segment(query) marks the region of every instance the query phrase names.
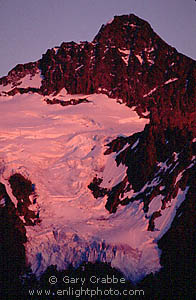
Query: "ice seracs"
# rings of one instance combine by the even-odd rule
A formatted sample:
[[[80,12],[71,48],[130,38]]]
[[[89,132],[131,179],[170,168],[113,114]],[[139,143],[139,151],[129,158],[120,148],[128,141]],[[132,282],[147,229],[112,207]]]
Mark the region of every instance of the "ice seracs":
[[[77,105],[64,107],[57,105],[49,105],[44,101],[44,97],[36,94],[15,95],[12,100],[0,103],[2,114],[0,122],[1,131],[0,148],[0,156],[6,168],[2,169],[1,177],[6,186],[11,199],[15,202],[6,179],[13,173],[22,170],[36,183],[36,191],[37,195],[36,204],[32,202],[31,209],[37,213],[38,210],[41,223],[33,227],[27,227],[27,233],[28,241],[26,245],[27,259],[31,266],[33,272],[38,276],[51,264],[57,265],[58,269],[65,269],[71,263],[76,267],[85,261],[98,261],[109,262],[115,267],[123,272],[126,277],[134,281],[138,281],[149,273],[158,271],[160,267],[159,257],[160,252],[155,241],[161,237],[170,226],[175,215],[176,209],[185,198],[186,191],[179,190],[178,195],[169,208],[161,209],[163,197],[159,195],[153,199],[146,213],[142,200],[132,202],[125,206],[119,206],[116,214],[110,214],[105,208],[106,196],[95,199],[87,187],[95,175],[103,179],[100,186],[109,190],[116,186],[127,177],[127,168],[123,163],[117,164],[115,160],[116,156],[127,149],[130,144],[126,144],[117,154],[104,155],[108,142],[121,135],[126,136],[141,131],[150,120],[139,118],[135,111],[102,94],[82,95],[69,95],[64,88],[55,96],[63,101],[85,97],[90,101]],[[135,193],[131,187],[124,193],[124,197],[135,197],[149,188],[156,187],[160,182],[159,173],[170,168],[167,162],[157,164],[161,167],[156,177],[145,185],[141,191]],[[161,216],[154,221],[155,231],[148,231],[149,219],[155,211],[161,211]],[[138,138],[132,146],[132,150],[137,151],[140,139]],[[178,160],[178,155],[174,153],[174,160]],[[181,178],[180,173],[176,179],[177,183]]]
[[[10,102],[1,102],[2,117],[0,123],[2,138],[0,142],[0,156],[6,166],[6,176],[21,169],[21,165],[27,171],[32,181],[36,183],[37,203],[32,205],[31,209],[37,210],[39,207],[39,216],[42,222],[34,227],[27,227],[28,244],[26,244],[27,258],[32,267],[33,272],[39,275],[51,264],[56,264],[60,270],[70,263],[77,265],[85,260],[94,261],[98,259],[110,262],[115,266],[125,271],[125,266],[129,261],[130,269],[125,275],[134,280],[140,279],[142,266],[139,262],[146,253],[145,246],[140,245],[134,237],[134,243],[131,234],[137,236],[142,227],[144,231],[147,226],[144,221],[144,215],[141,209],[140,216],[129,220],[129,215],[134,213],[124,208],[119,215],[111,216],[105,208],[105,199],[99,199],[95,200],[87,186],[96,174],[104,176],[104,182],[108,187],[118,183],[126,174],[126,168],[122,165],[118,166],[112,156],[104,156],[105,144],[120,134],[127,135],[142,130],[149,121],[145,119],[141,120],[135,112],[123,104],[118,104],[115,99],[110,99],[105,95],[98,94],[90,95],[82,95],[88,98],[89,102],[75,106],[64,107],[56,105],[48,105],[43,101],[43,97],[37,94],[15,95]],[[148,241],[149,248],[156,256],[155,263],[147,264],[145,273],[157,270],[159,266],[159,257],[148,231],[143,239]],[[66,90],[61,90],[56,97],[66,100],[83,96],[81,95],[69,95]],[[67,244],[67,238],[77,234],[78,239]],[[101,250],[99,245],[104,241],[108,245],[106,250]],[[116,231],[116,238],[111,240],[111,234]],[[136,229],[129,235],[134,223]],[[80,254],[74,254],[80,249]],[[90,246],[93,242],[95,246]]]

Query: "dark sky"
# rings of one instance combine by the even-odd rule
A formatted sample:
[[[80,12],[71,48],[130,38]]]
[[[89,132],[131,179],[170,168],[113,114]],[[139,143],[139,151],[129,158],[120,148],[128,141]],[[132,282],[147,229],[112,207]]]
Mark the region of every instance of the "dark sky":
[[[0,0],[0,77],[7,74],[9,70],[19,63],[23,63],[38,60],[45,51],[49,48],[60,45],[64,41],[77,41],[86,40],[91,41],[98,31],[102,24],[106,23],[115,15],[129,14],[133,13],[149,22],[154,30],[168,43],[173,46],[179,51],[195,59],[196,59],[196,0]]]

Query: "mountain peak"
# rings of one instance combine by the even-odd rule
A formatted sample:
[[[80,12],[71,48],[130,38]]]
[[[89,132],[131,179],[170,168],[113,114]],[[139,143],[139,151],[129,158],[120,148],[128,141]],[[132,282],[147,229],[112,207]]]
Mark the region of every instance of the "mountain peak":
[[[128,26],[132,27],[139,26],[146,26],[144,25],[150,26],[149,23],[144,20],[133,14],[129,14],[127,15],[113,16],[115,17],[104,26],[108,26],[107,25],[113,26],[124,27]]]
[[[130,49],[132,43],[135,37],[140,31],[146,32],[147,36],[152,35],[153,31],[150,25],[145,21],[141,19],[133,14],[128,15],[116,16],[110,21],[105,25],[103,25],[94,39],[93,42],[97,43],[106,43],[117,47]]]

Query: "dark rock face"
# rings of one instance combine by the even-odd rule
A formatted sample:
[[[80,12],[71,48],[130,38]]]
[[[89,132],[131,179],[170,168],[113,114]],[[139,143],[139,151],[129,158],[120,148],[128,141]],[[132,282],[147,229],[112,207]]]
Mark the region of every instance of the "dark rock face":
[[[101,188],[100,185],[103,180],[103,179],[95,177],[94,177],[92,182],[88,185],[88,188],[92,191],[93,195],[95,198],[104,197],[108,192],[106,188]]]
[[[70,94],[79,93],[85,94],[102,92],[111,97],[120,98],[130,106],[137,105],[138,112],[149,110],[152,114],[157,113],[152,109],[155,105],[159,115],[162,111],[163,107],[167,110],[167,114],[172,114],[174,109],[177,116],[180,109],[187,109],[187,103],[191,112],[194,106],[196,65],[194,61],[187,57],[178,53],[175,49],[166,44],[152,29],[149,24],[133,15],[127,16],[115,17],[112,23],[102,26],[99,32],[92,42],[70,43],[62,43],[58,50],[51,49],[46,52],[40,61],[40,67],[44,78],[42,86],[42,90],[43,94],[49,94],[53,92],[57,92],[64,87]],[[171,79],[175,81],[167,82]]]
[[[30,87],[26,88],[22,88],[16,87],[12,89],[8,92],[7,93],[8,96],[13,96],[19,93],[19,94],[23,94],[31,92],[32,93],[39,93],[40,95],[41,91],[40,93],[40,89],[36,88],[32,88]]]
[[[24,216],[25,224],[26,225],[36,225],[39,221],[39,219],[34,211],[30,210],[29,207],[32,204],[30,198],[29,200],[29,196],[33,194],[33,186],[30,180],[25,178],[25,177],[18,173],[13,174],[15,175],[10,176],[9,181],[12,191],[13,195],[15,196],[18,201],[17,208],[18,213],[20,216]]]
[[[27,241],[26,234],[26,230],[24,225],[17,213],[17,211],[8,194],[4,185],[5,184],[0,183],[0,198],[1,202],[0,209],[0,262],[0,279],[1,285],[0,294],[5,296],[8,291],[16,287],[17,283],[17,278],[21,273],[24,269],[26,264],[24,243]]]
[[[129,146],[125,150],[116,155],[116,162],[118,166],[121,163],[127,166],[127,175],[119,185],[113,188],[114,189],[120,190],[125,181],[129,183],[129,188],[126,184],[126,187],[130,189],[130,185],[135,192],[135,196],[116,201],[112,201],[109,195],[106,207],[110,212],[114,212],[119,204],[125,205],[131,202],[143,199],[144,205],[144,211],[148,213],[148,207],[153,198],[158,195],[162,195],[162,209],[164,209],[167,203],[174,199],[180,188],[183,192],[187,185],[188,180],[192,175],[192,165],[195,165],[195,142],[193,142],[193,132],[188,131],[187,129],[181,130],[176,128],[172,130],[168,128],[168,129],[161,132],[161,128],[158,128],[152,132],[153,126],[148,125],[143,132],[135,134],[128,138],[120,138],[125,140],[119,146],[119,138],[110,143],[105,155],[109,154],[113,151],[118,153],[128,141]],[[176,182],[177,178],[181,173],[181,178]],[[125,187],[122,191],[126,192]],[[137,139],[137,146],[135,143]]]
[[[16,208],[7,192],[4,184],[0,182],[0,255],[0,276],[1,288],[0,293],[4,298],[7,295],[14,295],[17,291],[20,285],[19,276],[26,270],[27,266],[25,251],[25,244],[27,241],[25,226],[33,226],[40,222],[38,216],[28,208],[31,203],[29,196],[34,193],[31,181],[25,178],[21,174],[15,173],[8,179],[11,186],[12,192],[18,203]],[[24,221],[21,219],[24,218]]]
[[[195,179],[196,165],[190,169],[189,178],[186,185],[190,186],[186,195],[186,199],[177,211],[176,216],[171,227],[165,235],[159,240],[158,245],[162,250],[161,263],[164,267],[163,270],[167,277],[167,281],[169,282],[169,289],[172,296],[176,293],[177,296],[181,299],[187,299],[189,294],[190,299],[195,299],[195,283],[196,273],[195,266],[196,258],[195,254],[196,230],[196,209],[195,211],[196,203],[196,177]],[[176,286],[177,287],[177,294],[176,291]]]
[[[44,99],[44,102],[45,100],[47,104],[60,104],[62,106],[77,105],[83,103],[87,103],[91,102],[86,98],[72,99],[71,99],[67,101],[65,101],[58,99],[54,97],[52,100],[48,98]]]

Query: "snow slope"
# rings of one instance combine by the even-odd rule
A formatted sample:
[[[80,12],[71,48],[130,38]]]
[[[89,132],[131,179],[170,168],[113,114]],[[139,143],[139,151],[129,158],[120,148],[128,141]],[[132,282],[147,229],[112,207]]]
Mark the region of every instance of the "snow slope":
[[[8,92],[12,90],[12,89],[16,87],[21,88],[40,88],[41,86],[41,82],[43,78],[42,77],[40,70],[38,70],[34,75],[30,74],[28,74],[19,80],[16,81],[8,84],[4,86],[5,85],[0,85],[0,95],[4,96]]]
[[[141,280],[146,274],[160,270],[159,251],[155,240],[159,233],[147,231],[148,222],[143,210],[143,204],[138,201],[119,208],[116,214],[110,214],[105,208],[106,198],[95,199],[87,187],[94,176],[103,174],[105,186],[114,185],[121,181],[126,175],[126,167],[121,164],[117,168],[113,153],[107,156],[103,155],[108,142],[120,135],[127,136],[143,129],[148,120],[139,118],[135,111],[122,104],[117,103],[115,99],[110,99],[105,95],[97,94],[85,96],[90,102],[72,106],[50,105],[46,104],[43,97],[37,94],[25,94],[12,97],[0,97],[1,118],[0,123],[0,161],[1,179],[11,194],[7,178],[16,171],[30,178],[35,185],[38,198],[36,203],[29,208],[39,212],[41,223],[33,227],[26,227],[28,240],[26,247],[27,258],[34,272],[39,276],[49,265],[54,264],[60,269],[65,268],[72,262],[75,267],[84,261],[94,261],[98,260],[110,262],[115,267],[121,270],[126,276],[134,281]],[[65,93],[60,93],[63,100],[82,98],[85,95],[69,95]]]

